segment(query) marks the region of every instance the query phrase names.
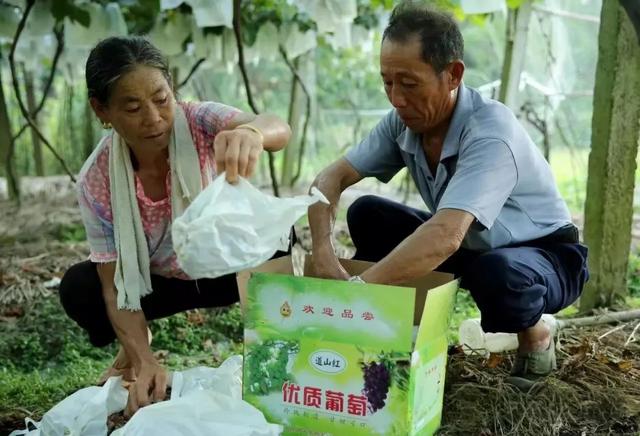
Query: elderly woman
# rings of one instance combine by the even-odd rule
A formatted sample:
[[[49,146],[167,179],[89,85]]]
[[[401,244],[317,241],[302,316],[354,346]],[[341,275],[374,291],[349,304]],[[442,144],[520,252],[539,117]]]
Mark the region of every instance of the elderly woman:
[[[66,272],[60,287],[61,302],[68,315],[87,331],[90,341],[96,346],[105,346],[117,339],[121,346],[112,367],[105,372],[103,380],[112,375],[121,375],[132,382],[127,413],[131,414],[144,405],[164,399],[168,374],[152,355],[147,321],[195,308],[226,306],[239,301],[235,274],[213,279],[192,280],[180,269],[172,246],[171,223],[215,176],[225,171],[227,180],[233,184],[239,176],[250,177],[263,150],[276,151],[284,148],[290,136],[290,127],[277,116],[248,114],[229,106],[212,102],[190,103],[176,101],[167,62],[161,53],[147,40],[138,37],[114,38],[101,41],[90,53],[86,66],[86,79],[90,104],[105,128],[113,128],[100,142],[81,170],[77,186],[78,198],[90,248],[90,260],[74,265]]]

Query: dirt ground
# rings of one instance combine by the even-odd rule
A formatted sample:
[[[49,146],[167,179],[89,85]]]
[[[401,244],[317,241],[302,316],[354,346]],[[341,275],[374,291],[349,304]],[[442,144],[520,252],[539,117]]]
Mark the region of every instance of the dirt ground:
[[[489,357],[466,355],[457,347],[451,346],[446,385],[442,435],[607,435],[638,434],[640,427],[640,319],[629,323],[586,328],[561,330],[558,339],[558,372],[539,383],[529,394],[522,394],[503,382],[513,358],[511,354],[496,354]],[[26,198],[19,210],[5,200],[0,200],[0,323],[20,316],[20,307],[33,299],[56,292],[58,281],[68,266],[87,257],[88,250],[85,242],[77,241],[80,218],[71,192],[64,195],[55,190]],[[310,248],[308,229],[302,228],[297,230],[300,242],[294,254],[296,263],[301,264],[303,256]],[[339,240],[346,240],[349,234],[341,223]],[[348,256],[352,250],[346,245],[340,247],[342,255]]]

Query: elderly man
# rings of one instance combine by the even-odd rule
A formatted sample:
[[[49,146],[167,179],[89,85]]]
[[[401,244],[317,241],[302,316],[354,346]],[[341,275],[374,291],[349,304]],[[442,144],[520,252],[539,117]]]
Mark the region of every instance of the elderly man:
[[[579,296],[588,277],[586,247],[578,243],[578,232],[570,220],[570,214],[556,187],[550,167],[511,111],[500,103],[483,97],[463,84],[463,39],[455,21],[446,14],[413,3],[403,3],[396,7],[384,32],[380,56],[380,72],[385,91],[393,107],[363,141],[319,174],[314,183],[330,200],[330,205],[314,205],[310,211],[314,266],[317,276],[386,284],[401,284],[434,270],[449,272],[461,277],[461,286],[469,290],[481,311],[483,330],[490,332],[513,332],[518,334],[519,350],[509,381],[525,391],[538,379],[555,369],[555,351],[552,331],[541,319],[542,313],[555,313],[573,303]],[[365,177],[374,177],[386,183],[401,169],[407,167],[428,210],[415,209],[376,196],[364,196],[355,201],[348,210],[347,221],[356,250],[355,258],[376,263],[360,276],[351,278],[337,261],[331,241],[332,226],[341,192]]]

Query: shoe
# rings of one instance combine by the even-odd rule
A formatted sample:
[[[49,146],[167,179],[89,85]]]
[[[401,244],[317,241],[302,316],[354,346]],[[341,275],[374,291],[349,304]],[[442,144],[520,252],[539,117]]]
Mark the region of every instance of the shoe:
[[[557,368],[555,350],[555,342],[552,335],[549,346],[546,350],[541,351],[524,353],[518,352],[509,377],[505,381],[510,384],[515,386],[523,392],[527,392],[533,387],[536,382],[552,373]]]

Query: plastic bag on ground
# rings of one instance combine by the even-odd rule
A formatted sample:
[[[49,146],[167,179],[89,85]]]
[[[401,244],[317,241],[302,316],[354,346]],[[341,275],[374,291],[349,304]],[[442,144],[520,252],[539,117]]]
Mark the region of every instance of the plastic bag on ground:
[[[274,436],[282,433],[279,425],[267,423],[262,413],[248,403],[209,391],[199,391],[178,399],[157,403],[140,409],[126,425],[111,434],[113,436],[143,436],[152,435],[175,436],[211,436],[215,435],[226,436]]]
[[[173,373],[171,377],[171,400],[176,399],[184,396],[192,392],[202,390],[212,390],[236,399],[241,399],[242,395],[242,365],[243,359],[241,355],[238,355],[227,358],[218,368],[206,367],[198,367]]]
[[[123,410],[127,403],[128,391],[121,385],[121,377],[112,377],[101,387],[93,386],[81,389],[64,399],[45,414],[40,422],[35,422],[29,419],[26,420],[27,430],[17,430],[11,433],[10,436],[20,436],[24,435],[33,436],[103,436],[107,434],[107,417],[112,414]],[[36,429],[29,430],[29,424]]]
[[[226,360],[219,368],[199,367],[172,374],[172,390],[170,400],[150,405],[139,410],[125,426],[113,432],[111,436],[142,436],[160,434],[164,436],[210,436],[214,435],[235,436],[271,436],[280,435],[282,426],[268,423],[260,411],[242,399],[242,356],[234,356]]]
[[[291,198],[278,198],[264,193],[251,185],[246,179],[240,178],[237,184],[233,185],[227,182],[223,173],[199,194],[183,214],[174,221],[172,228],[173,245],[181,268],[193,279],[204,278],[213,278],[258,266],[270,259],[278,251],[288,249],[290,229],[297,220],[306,213],[309,206],[319,201],[329,203],[319,190],[312,188],[311,195],[302,195]]]
[[[122,428],[112,432],[112,436],[138,436],[147,435],[180,436],[184,435],[197,436],[273,436],[281,434],[282,426],[268,423],[262,413],[252,405],[242,400],[242,356],[231,356],[218,368],[199,367],[170,374],[172,390],[170,399],[141,408]],[[112,377],[101,387],[93,386],[79,390],[62,401],[45,414],[40,423],[26,418],[27,430],[16,430],[9,436],[105,436],[107,432],[107,419],[112,414],[122,411],[126,406],[128,391],[122,387],[121,377]],[[29,431],[29,425],[35,429]]]

